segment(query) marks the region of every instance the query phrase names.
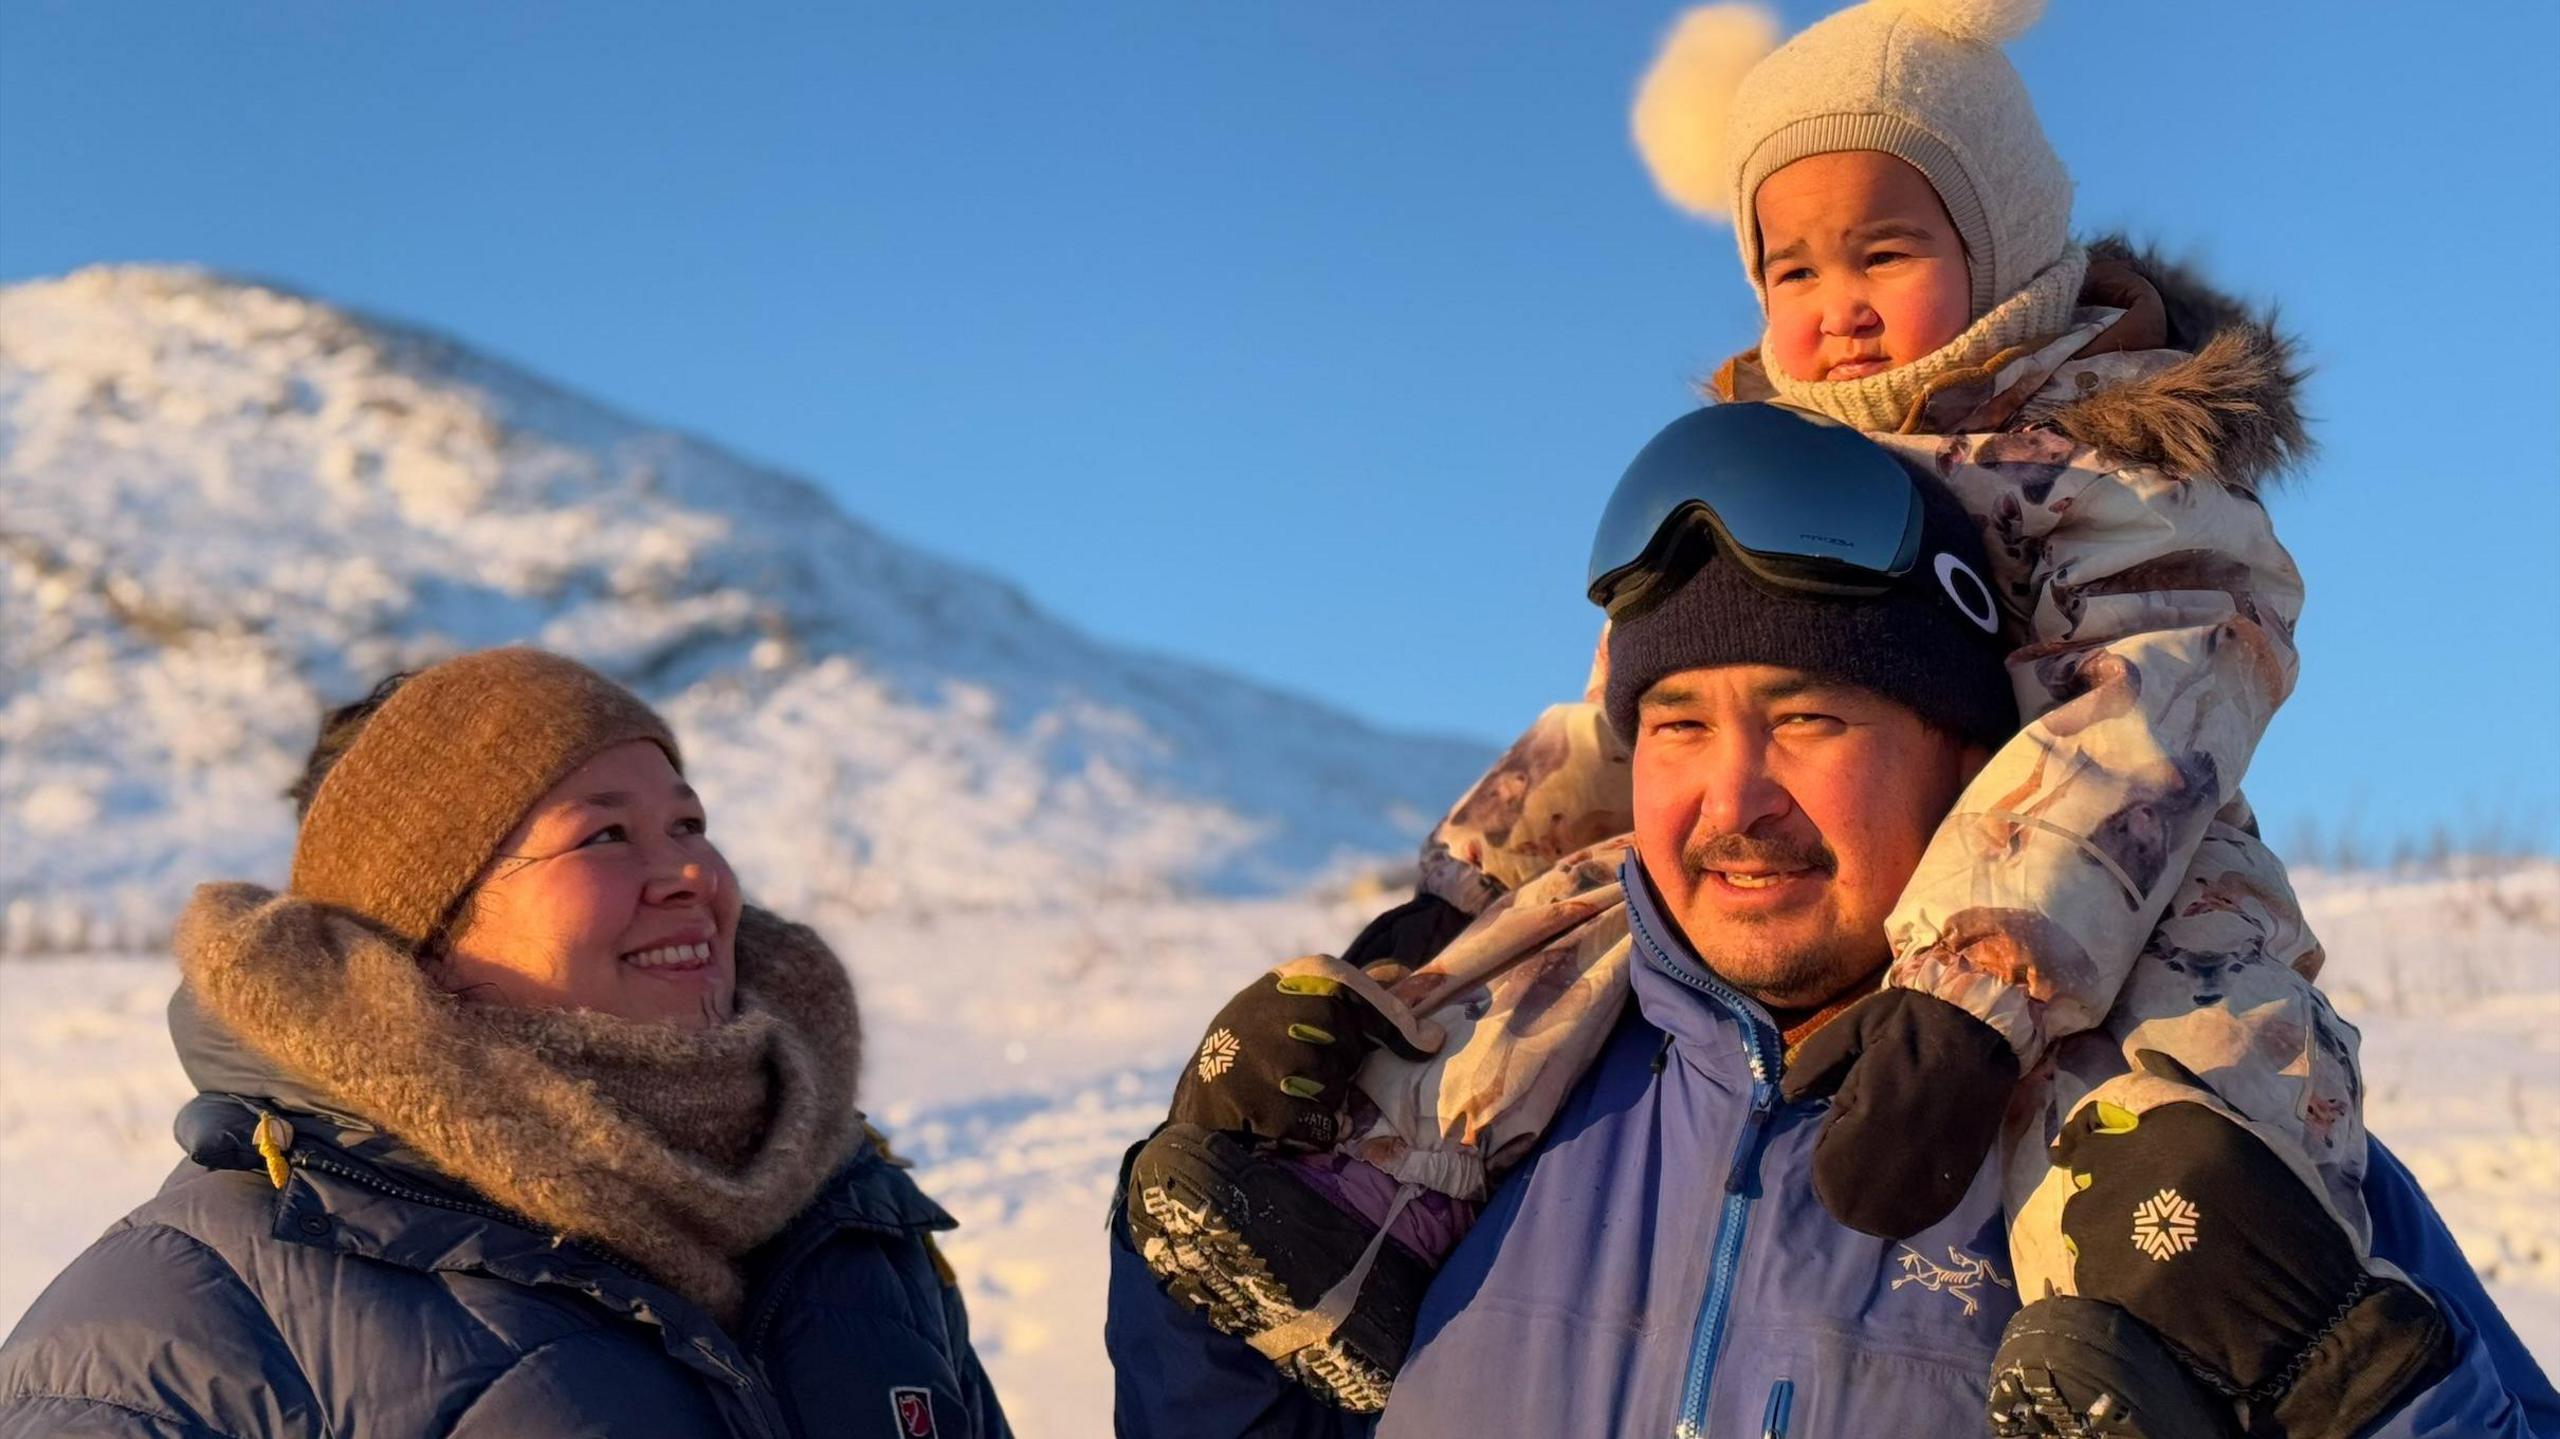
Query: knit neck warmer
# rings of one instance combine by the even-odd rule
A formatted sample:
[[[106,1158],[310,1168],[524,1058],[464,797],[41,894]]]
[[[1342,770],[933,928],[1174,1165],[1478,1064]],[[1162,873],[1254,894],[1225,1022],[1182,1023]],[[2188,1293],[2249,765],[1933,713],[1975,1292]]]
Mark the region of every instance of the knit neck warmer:
[[[1925,399],[1933,382],[1955,371],[1975,366],[2000,352],[2050,337],[2067,328],[2076,307],[2088,265],[2087,251],[2074,245],[2019,290],[1938,349],[1914,361],[1859,379],[1839,381],[1798,381],[1773,361],[1765,335],[1762,342],[1763,372],[1778,399],[1867,431],[1900,432]]]
[[[845,969],[812,931],[749,907],[737,930],[737,1016],[701,1033],[581,1011],[531,1010],[468,1000],[435,987],[409,947],[336,907],[239,883],[201,887],[180,922],[175,946],[185,981],[206,1013],[287,1074],[406,1144],[445,1175],[539,1227],[604,1248],[733,1325],[743,1309],[742,1256],[783,1229],[852,1153],[861,1131],[853,1094],[860,1056],[859,1014]]]

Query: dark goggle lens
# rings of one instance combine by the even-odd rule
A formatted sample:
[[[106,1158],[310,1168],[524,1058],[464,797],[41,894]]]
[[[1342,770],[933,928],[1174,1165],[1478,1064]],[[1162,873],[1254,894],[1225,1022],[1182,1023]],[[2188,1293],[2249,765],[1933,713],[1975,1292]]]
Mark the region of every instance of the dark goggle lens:
[[[1909,571],[1920,550],[1923,511],[1917,488],[1898,460],[1855,429],[1774,405],[1744,403],[1704,407],[1670,424],[1637,455],[1611,496],[1595,536],[1588,573],[1588,595],[1615,616],[1641,606],[1664,581],[1686,579],[1716,537],[1747,567],[1775,583],[1820,593],[1879,593]]]

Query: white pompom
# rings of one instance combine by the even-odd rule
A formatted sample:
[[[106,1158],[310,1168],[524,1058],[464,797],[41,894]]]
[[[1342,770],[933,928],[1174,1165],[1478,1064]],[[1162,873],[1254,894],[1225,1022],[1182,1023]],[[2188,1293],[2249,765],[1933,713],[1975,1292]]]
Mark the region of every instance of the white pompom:
[[[1746,73],[1776,47],[1779,25],[1771,11],[1751,3],[1710,4],[1687,12],[1673,26],[1637,90],[1631,117],[1634,142],[1658,189],[1671,203],[1708,219],[1732,219],[1733,157],[1728,155],[1733,104]]]
[[[2046,7],[2046,0],[1889,0],[1904,11],[1953,37],[1992,47],[2002,46],[2022,35],[2040,19]]]

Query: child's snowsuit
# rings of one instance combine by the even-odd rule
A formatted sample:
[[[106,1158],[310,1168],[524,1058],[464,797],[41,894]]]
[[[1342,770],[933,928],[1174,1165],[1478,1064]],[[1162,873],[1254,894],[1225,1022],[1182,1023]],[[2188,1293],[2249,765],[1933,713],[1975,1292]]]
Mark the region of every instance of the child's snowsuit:
[[[2136,1111],[2198,1097],[2251,1127],[2324,1196],[2360,1252],[2370,1248],[2359,1193],[2365,1159],[2354,1032],[2311,985],[2321,960],[2280,864],[2262,845],[2236,784],[2272,712],[2293,686],[2301,584],[2255,492],[2303,451],[2290,350],[2264,324],[2182,272],[2102,243],[2068,331],[1940,379],[1898,433],[1873,436],[1935,471],[1983,526],[2003,604],[2028,635],[2009,663],[2027,725],[1994,756],[1936,834],[1887,927],[1894,957],[1887,983],[1926,990],[1978,1016],[2011,1040],[2023,1074],[2001,1157],[2020,1293],[2075,1292],[2058,1218],[2070,1181],[2045,1155],[2063,1119],[2094,1096]],[[1394,992],[1449,1033],[1429,1062],[1374,1056],[1359,1077],[1381,1118],[1345,1147],[1402,1179],[1468,1198],[1532,1145],[1610,1031],[1626,993],[1626,925],[1615,873],[1632,821],[1627,755],[1600,717],[1598,669],[1583,702],[1552,707],[1459,802],[1426,844],[1421,887],[1480,918]],[[1740,356],[1714,377],[1719,400],[1766,398],[1755,355]],[[2172,1056],[2211,1086],[2207,1096],[2136,1066],[2146,1049]]]

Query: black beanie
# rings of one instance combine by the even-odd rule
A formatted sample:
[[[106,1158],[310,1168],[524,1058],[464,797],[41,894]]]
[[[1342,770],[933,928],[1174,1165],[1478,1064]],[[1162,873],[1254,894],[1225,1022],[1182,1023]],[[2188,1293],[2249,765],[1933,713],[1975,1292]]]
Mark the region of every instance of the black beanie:
[[[1933,477],[1914,474],[1925,514],[1920,556],[1902,579],[1880,596],[1833,596],[1786,590],[1755,576],[1727,553],[1720,538],[1696,573],[1665,599],[1613,624],[1607,644],[1606,718],[1622,740],[1633,745],[1640,697],[1656,683],[1681,671],[1722,665],[1765,664],[1792,668],[1865,687],[1909,707],[1934,726],[1994,749],[2017,729],[2018,717],[1980,534],[1971,519]]]

